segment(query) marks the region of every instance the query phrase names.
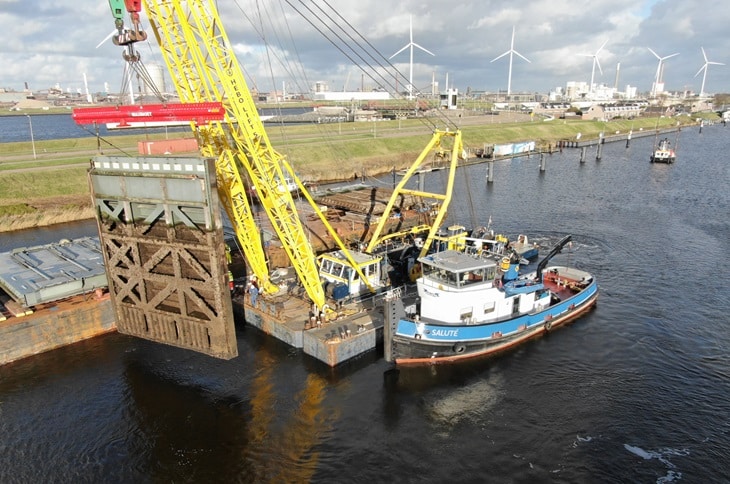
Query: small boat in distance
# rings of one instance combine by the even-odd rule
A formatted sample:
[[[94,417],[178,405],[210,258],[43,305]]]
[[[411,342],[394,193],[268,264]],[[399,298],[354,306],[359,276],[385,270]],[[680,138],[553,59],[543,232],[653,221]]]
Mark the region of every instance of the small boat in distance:
[[[525,265],[531,260],[537,257],[539,253],[539,246],[534,243],[530,243],[526,235],[522,234],[517,236],[517,241],[510,244],[509,246],[520,258],[520,262]]]
[[[393,324],[386,324],[386,359],[401,365],[448,363],[497,352],[513,347],[576,319],[594,306],[598,296],[598,286],[594,277],[586,271],[564,266],[548,266],[550,259],[560,252],[572,238],[568,234],[539,262],[536,271],[520,276],[518,261],[507,256],[499,262],[492,259],[476,258],[462,251],[449,250],[433,253],[419,259],[424,271],[417,281],[419,302],[394,314]]]
[[[671,144],[668,138],[664,138],[656,145],[652,154],[650,158],[652,163],[663,163],[670,164],[674,162],[676,158],[675,150],[671,146]]]

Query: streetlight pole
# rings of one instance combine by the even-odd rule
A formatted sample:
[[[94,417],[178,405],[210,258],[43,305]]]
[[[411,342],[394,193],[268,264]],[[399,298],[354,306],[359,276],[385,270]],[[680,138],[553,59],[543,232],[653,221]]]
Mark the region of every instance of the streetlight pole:
[[[32,121],[31,116],[28,114],[25,115],[28,117],[29,123],[31,140],[34,160],[37,159],[35,146],[34,139]]]

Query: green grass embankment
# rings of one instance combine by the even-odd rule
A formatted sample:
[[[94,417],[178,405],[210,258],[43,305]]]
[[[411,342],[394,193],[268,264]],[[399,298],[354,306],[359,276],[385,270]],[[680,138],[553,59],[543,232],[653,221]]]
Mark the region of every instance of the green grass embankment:
[[[36,158],[31,142],[0,143],[0,232],[65,222],[93,217],[87,177],[88,161],[100,151],[95,138],[73,139],[35,142]],[[374,176],[411,166],[431,138],[432,128],[421,120],[389,121],[288,126],[267,126],[267,132],[272,145],[288,158],[300,177],[305,180],[322,182],[344,180],[363,175]],[[678,120],[671,118],[652,118],[604,122],[575,120],[503,122],[500,116],[466,116],[457,123],[462,131],[465,148],[472,151],[487,144],[535,140],[539,149],[544,149],[562,139],[575,139],[579,132],[582,139],[597,139],[600,133],[610,134],[675,126]],[[139,136],[114,136],[106,139],[100,146],[103,153],[109,155],[136,155]],[[145,140],[162,139],[164,134],[145,136]]]
[[[430,139],[431,129],[418,121],[401,122],[391,121],[374,123],[350,123],[344,128],[333,125],[319,125],[320,135],[316,141],[302,142],[290,133],[286,145],[280,146],[275,135],[270,135],[274,145],[285,154],[303,179],[320,181],[348,179],[361,174],[373,176],[409,166],[416,158]],[[475,121],[467,118],[461,127],[465,148],[471,152],[488,144],[496,144],[521,141],[535,141],[538,149],[546,150],[561,140],[575,140],[579,132],[582,140],[597,139],[600,133],[608,135],[633,131],[669,128],[676,125],[677,120],[672,118],[624,120],[606,122],[571,120],[538,121],[513,123],[499,123],[496,116],[481,116],[479,124],[471,124]]]

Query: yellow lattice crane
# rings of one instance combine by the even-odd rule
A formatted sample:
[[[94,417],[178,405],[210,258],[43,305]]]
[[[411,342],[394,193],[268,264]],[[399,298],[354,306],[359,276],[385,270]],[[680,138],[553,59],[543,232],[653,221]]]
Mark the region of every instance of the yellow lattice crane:
[[[168,0],[158,1],[150,0],[143,3],[173,82],[182,102],[222,101],[226,109],[226,117],[223,123],[211,123],[198,129],[202,155],[216,157],[219,193],[251,269],[264,293],[274,293],[277,289],[269,280],[269,273],[260,237],[260,232],[248,202],[244,176],[250,180],[307,293],[320,308],[324,303],[324,292],[320,284],[316,262],[294,205],[294,200],[285,185],[281,162],[282,157],[271,145],[213,2]]]
[[[223,203],[251,269],[264,293],[275,293],[279,288],[270,281],[266,257],[260,238],[260,231],[247,198],[245,179],[250,181],[305,291],[317,308],[323,309],[326,299],[316,258],[286,182],[292,178],[339,248],[339,256],[358,275],[357,279],[373,291],[372,276],[362,271],[368,264],[354,258],[320,210],[283,155],[277,152],[271,144],[215,6],[215,2],[199,0],[124,0],[124,5],[133,20],[135,36],[141,37],[139,14],[143,4],[174,85],[182,103],[222,102],[226,112],[224,120],[192,125],[198,139],[202,155],[216,159],[219,198]],[[443,137],[455,136],[449,187],[445,197],[433,196],[444,203],[436,221],[441,222],[450,197],[456,159],[461,153],[461,133],[435,131],[433,139],[409,173],[419,167],[428,151],[439,146]],[[128,39],[121,20],[121,0],[110,0],[119,33],[120,44],[129,47],[136,39]],[[370,253],[380,239],[376,236],[369,246]],[[430,225],[429,243],[438,224]],[[388,205],[392,209],[397,192]],[[381,222],[376,235],[383,229]]]
[[[202,155],[216,157],[219,183],[219,194],[225,205],[249,264],[267,294],[278,290],[270,281],[264,253],[259,238],[259,232],[246,197],[241,166],[251,183],[305,291],[317,308],[323,308],[326,300],[315,256],[285,180],[292,177],[327,228],[352,268],[370,288],[370,278],[363,274],[361,264],[354,259],[309,195],[284,157],[274,149],[270,142],[214,4],[208,1],[146,0],[144,6],[174,84],[183,102],[222,101],[227,111],[224,123],[213,122],[198,128]]]
[[[459,159],[464,157],[461,130],[449,131],[435,130],[430,143],[426,146],[417,159],[409,168],[395,189],[387,205],[379,223],[373,233],[367,248],[368,253],[372,251],[385,240],[405,235],[409,232],[427,232],[427,236],[420,252],[419,257],[426,255],[447,212],[448,205],[452,197],[456,169]],[[382,234],[387,218],[393,211],[396,200],[403,195],[411,195],[422,199],[430,199],[437,200],[434,217],[429,224],[413,228],[403,232],[391,233],[383,236]],[[448,157],[449,163],[448,177],[444,193],[430,192],[407,188],[406,185],[417,172],[428,160],[428,154],[435,152],[440,156],[444,158]],[[450,148],[441,143],[446,140],[452,141]]]
[[[231,109],[231,96],[227,96],[222,83],[218,81],[215,66],[208,65],[211,61],[197,43],[205,41],[195,37],[195,28],[183,11],[181,2],[145,2],[156,36],[173,83],[183,104],[227,100],[224,119],[218,122],[191,123],[203,156],[215,158],[218,193],[252,272],[257,278],[260,289],[265,293],[275,293],[279,288],[270,282],[266,256],[260,238],[260,231],[249,202],[244,181],[245,172],[241,158],[256,148],[240,149],[241,145],[250,145],[244,141],[249,134],[243,131],[247,125],[243,122],[236,124],[239,109],[234,113]],[[110,5],[115,21],[117,32],[113,39],[114,43],[125,48],[123,56],[126,61],[139,60],[139,55],[134,52],[134,43],[147,37],[140,25],[141,0],[109,0]],[[124,25],[125,9],[131,20],[132,28],[127,30]],[[264,140],[263,145],[269,144]]]

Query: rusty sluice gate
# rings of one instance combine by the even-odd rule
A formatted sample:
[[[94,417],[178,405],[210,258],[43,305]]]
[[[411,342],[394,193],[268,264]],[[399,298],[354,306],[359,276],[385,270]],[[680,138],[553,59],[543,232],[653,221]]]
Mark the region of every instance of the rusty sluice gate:
[[[227,257],[216,185],[214,159],[164,157],[156,158],[107,157],[98,155],[92,162],[89,178],[96,211],[101,245],[105,260],[110,293],[119,332],[204,353],[212,356],[227,359],[237,356],[233,311],[228,284]]]

